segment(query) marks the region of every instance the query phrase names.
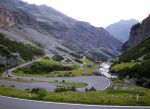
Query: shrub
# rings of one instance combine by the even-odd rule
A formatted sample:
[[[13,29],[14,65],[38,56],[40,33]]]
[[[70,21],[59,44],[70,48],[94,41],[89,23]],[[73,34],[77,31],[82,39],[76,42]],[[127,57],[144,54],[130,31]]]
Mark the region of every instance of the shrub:
[[[47,93],[46,89],[40,88],[39,89],[37,92],[38,97],[41,98],[45,97],[47,94]]]
[[[77,59],[74,60],[79,63],[83,63],[81,60]]]
[[[51,58],[55,61],[59,61],[59,62],[65,59],[61,56],[57,54],[56,54]]]
[[[85,91],[88,91],[88,88],[86,87]]]
[[[67,86],[69,87],[61,86],[57,86],[57,89],[56,87],[55,92],[60,92],[73,91],[75,92],[76,91],[76,87],[74,86]]]
[[[15,88],[15,86],[13,85],[9,86]]]
[[[63,84],[65,81],[66,80],[62,80]]]
[[[88,90],[91,91],[96,91],[96,90],[93,86]]]

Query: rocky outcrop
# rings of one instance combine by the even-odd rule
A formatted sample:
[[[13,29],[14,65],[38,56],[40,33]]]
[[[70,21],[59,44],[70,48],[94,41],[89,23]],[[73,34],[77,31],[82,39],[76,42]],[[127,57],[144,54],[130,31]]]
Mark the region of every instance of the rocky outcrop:
[[[12,7],[7,6],[9,5],[4,4],[0,4],[0,14],[1,12],[0,17],[0,28],[5,27],[5,28],[7,27],[11,27],[16,25],[17,26],[21,25],[24,26],[22,25],[27,25],[31,27],[37,27],[37,23],[35,17],[34,17],[31,15],[22,10],[16,9]]]
[[[123,45],[123,50],[127,50],[130,49],[134,47],[146,39],[146,38],[150,37],[150,15],[145,19],[143,20],[141,24],[139,23],[136,24],[131,28],[129,40]]]
[[[0,5],[0,14],[1,12],[0,17],[0,28],[3,27],[9,27],[14,25],[15,23],[15,21],[13,17],[12,18],[12,13],[7,10],[6,6],[2,5]]]
[[[6,57],[4,57],[0,55],[0,66],[15,66],[20,63],[19,60],[15,59],[11,59]]]
[[[18,53],[14,53],[10,52],[10,51],[7,47],[0,44],[0,66],[14,66],[20,63],[21,61],[22,63],[22,61]]]

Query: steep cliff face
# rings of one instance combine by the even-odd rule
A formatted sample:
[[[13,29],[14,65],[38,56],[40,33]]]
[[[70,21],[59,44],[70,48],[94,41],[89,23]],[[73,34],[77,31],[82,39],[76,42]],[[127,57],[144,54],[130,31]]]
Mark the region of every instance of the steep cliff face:
[[[9,27],[15,25],[15,21],[11,12],[10,13],[6,6],[2,5],[0,5],[0,14],[1,12],[0,17],[0,27]]]
[[[15,8],[3,3],[1,4],[0,5],[0,14],[1,12],[0,17],[0,25],[1,29],[3,27],[9,27],[23,25],[21,26],[26,25],[27,25],[31,27],[37,27],[37,23],[35,18],[30,14],[24,11],[25,10],[15,9]]]
[[[141,24],[140,23],[136,24],[131,28],[129,40],[123,45],[123,50],[127,50],[132,48],[139,44],[140,43],[147,38],[150,37],[150,15],[145,19],[143,20]]]

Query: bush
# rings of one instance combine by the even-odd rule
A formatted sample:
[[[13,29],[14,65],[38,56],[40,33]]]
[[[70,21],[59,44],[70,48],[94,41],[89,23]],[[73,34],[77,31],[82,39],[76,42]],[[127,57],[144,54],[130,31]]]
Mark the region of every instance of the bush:
[[[82,64],[83,62],[81,60],[77,59],[75,59],[75,61]]]
[[[90,91],[96,91],[96,89],[92,86],[93,87],[88,90]]]
[[[65,81],[66,80],[62,80],[63,84]]]
[[[47,94],[47,93],[46,89],[42,88],[33,88],[31,91],[31,93],[33,93],[37,94],[39,98],[42,98],[46,96]]]
[[[57,54],[56,54],[51,58],[55,61],[59,61],[59,62],[65,59],[61,56]]]
[[[39,89],[37,92],[38,97],[41,98],[45,97],[47,94],[47,93],[46,89],[40,88]]]
[[[67,86],[69,87],[61,86],[57,86],[57,89],[56,87],[55,92],[60,92],[73,91],[75,92],[76,91],[76,87],[74,86]]]
[[[89,89],[86,87],[85,91],[96,91],[96,90],[93,86]]]
[[[86,87],[85,91],[88,91],[88,88]]]

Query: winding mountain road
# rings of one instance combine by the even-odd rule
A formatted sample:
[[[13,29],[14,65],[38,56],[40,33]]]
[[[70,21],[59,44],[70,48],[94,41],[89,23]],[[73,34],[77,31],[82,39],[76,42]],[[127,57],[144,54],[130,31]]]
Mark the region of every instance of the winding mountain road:
[[[26,83],[18,82],[10,81],[6,81],[0,80],[0,85],[10,86],[14,86],[19,89],[26,89],[41,88],[45,88],[47,91],[52,92],[54,91],[57,86],[56,84],[52,83],[47,83],[50,82],[55,82],[56,80],[60,82],[63,82],[61,81],[65,80],[65,82],[71,82],[82,83],[86,83],[88,84],[87,88],[90,89],[92,87],[93,87],[97,90],[103,90],[109,87],[110,86],[110,82],[107,78],[98,76],[92,76],[76,77],[57,77],[45,78],[31,77],[27,77],[15,76],[11,78],[14,79],[20,78],[24,80],[32,80],[30,79],[37,81],[45,81],[43,82]],[[85,91],[86,87],[81,87],[83,88],[77,88],[78,91],[83,92]]]
[[[20,78],[24,80],[32,80],[48,82],[55,82],[56,80],[60,82],[64,80],[67,82],[73,82],[82,83],[86,83],[88,84],[87,88],[90,89],[92,87],[93,87],[97,90],[103,90],[109,87],[110,85],[110,80],[105,77],[95,76],[90,76],[74,77],[54,77],[46,78],[30,77],[16,76],[12,76],[12,72],[19,68],[22,68],[23,67],[32,65],[32,63],[39,61],[43,58],[47,56],[44,56],[39,59],[29,62],[19,66],[17,66],[8,70],[3,73],[4,78],[5,77],[9,77],[10,75],[12,79],[15,79]],[[44,88],[48,91],[53,92],[57,86],[54,84],[38,82],[39,83],[23,83],[8,81],[0,81],[0,85],[13,86],[14,86],[20,89],[28,89],[40,87],[40,88]],[[85,91],[86,87],[81,87],[83,88],[77,88],[77,90],[82,92]],[[48,56],[51,58],[53,55]]]
[[[113,106],[95,105],[89,105],[79,104],[61,103],[47,102],[39,101],[27,100],[15,98],[0,96],[0,109],[150,109],[150,107],[146,107],[138,106],[140,107],[128,106]],[[60,81],[64,80],[67,82],[78,82],[89,83],[88,88],[91,88],[92,86],[98,90],[103,90],[109,87],[110,85],[110,80],[104,77],[98,76],[92,76],[74,77],[55,77],[45,78],[29,77],[13,76],[12,79],[20,78],[26,80],[33,80],[50,82],[54,82],[55,80]],[[55,89],[56,85],[54,84],[47,83],[43,82],[25,83],[10,81],[6,81],[0,80],[0,85],[13,86],[14,86],[20,89],[35,88],[41,87],[46,89],[51,92],[52,91]],[[85,91],[85,87],[83,88],[79,88],[76,90],[81,91]],[[20,67],[17,67],[12,69],[9,72],[11,76],[11,72],[17,68],[21,68]],[[37,61],[39,60],[34,60]],[[33,64],[33,61],[32,62]]]

